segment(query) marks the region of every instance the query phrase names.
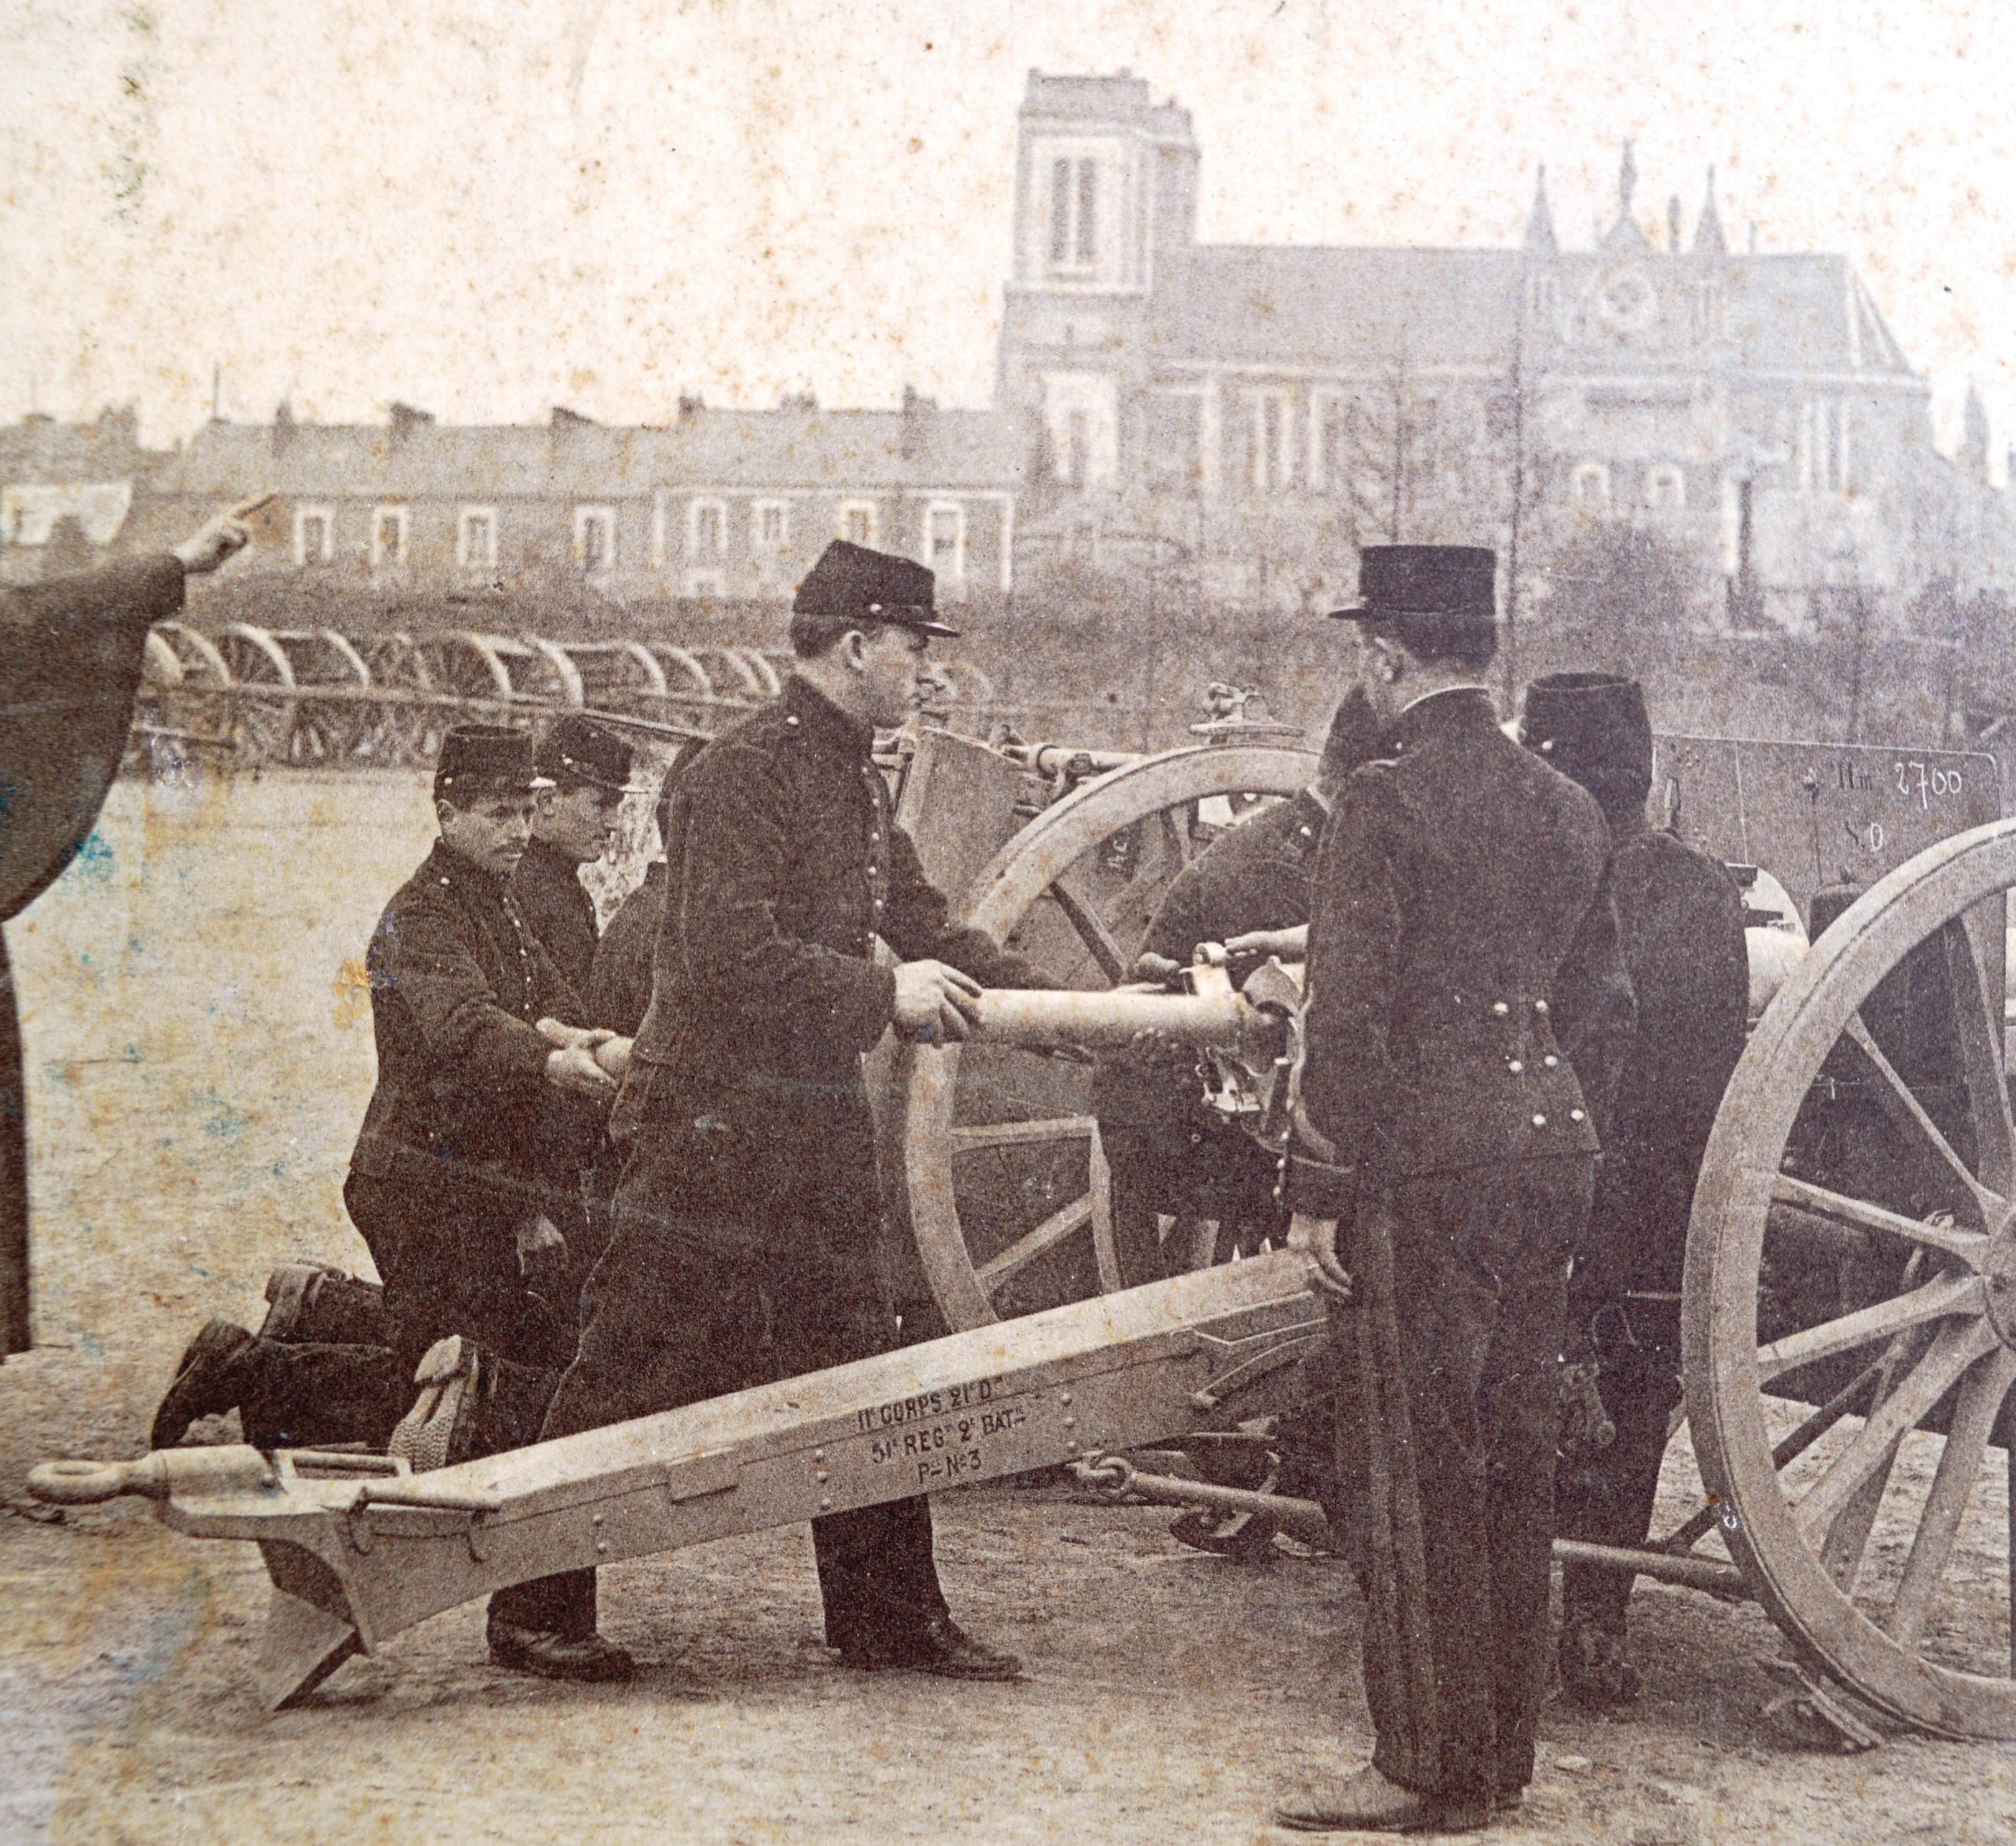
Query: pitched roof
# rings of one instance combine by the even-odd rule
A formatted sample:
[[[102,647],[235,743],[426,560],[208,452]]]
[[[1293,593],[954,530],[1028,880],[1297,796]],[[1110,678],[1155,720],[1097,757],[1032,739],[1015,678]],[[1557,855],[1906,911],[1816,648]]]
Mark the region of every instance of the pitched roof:
[[[1018,485],[1029,444],[1013,414],[923,407],[916,410],[700,411],[670,428],[605,426],[569,419],[545,426],[455,426],[423,423],[396,434],[390,426],[297,424],[275,427],[208,424],[180,452],[157,459],[150,484],[157,494],[221,497],[261,485],[291,497],[503,499],[526,496],[613,499],[646,494],[661,486],[794,487],[833,490],[920,487],[1011,488]]]

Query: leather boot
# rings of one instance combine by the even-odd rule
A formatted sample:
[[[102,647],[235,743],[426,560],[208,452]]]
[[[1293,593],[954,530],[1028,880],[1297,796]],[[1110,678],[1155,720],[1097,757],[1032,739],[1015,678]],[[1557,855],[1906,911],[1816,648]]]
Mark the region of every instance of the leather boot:
[[[219,1317],[207,1322],[185,1350],[171,1384],[157,1410],[149,1436],[149,1448],[158,1450],[178,1444],[194,1422],[238,1408],[253,1384],[249,1362],[258,1343],[250,1332]]]

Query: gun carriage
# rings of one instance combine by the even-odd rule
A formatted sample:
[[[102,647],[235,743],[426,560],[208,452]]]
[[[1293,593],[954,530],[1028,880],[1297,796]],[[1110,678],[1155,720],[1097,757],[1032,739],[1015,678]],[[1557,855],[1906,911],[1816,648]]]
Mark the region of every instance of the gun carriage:
[[[896,1051],[877,1077],[885,1151],[916,1295],[928,1290],[950,1333],[858,1365],[425,1476],[381,1459],[226,1449],[166,1451],[134,1464],[48,1463],[32,1484],[56,1501],[146,1492],[178,1530],[259,1541],[275,1587],[261,1683],[274,1704],[304,1694],[351,1653],[499,1585],[930,1489],[1075,1461],[1089,1478],[1321,1540],[1319,1505],[1237,1484],[1227,1452],[1267,1452],[1269,1417],[1295,1403],[1325,1324],[1296,1258],[1268,1252],[1134,1288],[1118,1259],[1087,1050],[1154,1030],[1199,1047],[1219,1112],[1277,1123],[1294,1028],[1294,982],[1275,963],[1237,992],[1222,967],[1193,970],[1183,995],[1121,991],[1159,895],[1219,827],[1309,781],[1315,759],[1285,738],[1233,719],[1197,748],[1139,759],[1046,745],[1001,751],[929,732],[899,763],[902,810],[927,866],[977,922],[1066,978],[1067,993],[989,996],[968,1044]],[[1753,974],[1775,986],[1716,1119],[1690,1231],[1683,1303],[1687,1426],[1701,1487],[1692,1514],[1643,1552],[1566,1547],[1579,1558],[1762,1603],[1802,1660],[1893,1720],[1950,1737],[2016,1737],[2016,1476],[2008,1466],[2016,1372],[2016,1156],[2004,1028],[2006,895],[2016,884],[2016,822],[2002,821],[1993,760],[1953,753],[1661,738],[1655,793],[1679,831],[1753,877]],[[1143,1473],[1122,1451],[1185,1451],[1193,1480]]]

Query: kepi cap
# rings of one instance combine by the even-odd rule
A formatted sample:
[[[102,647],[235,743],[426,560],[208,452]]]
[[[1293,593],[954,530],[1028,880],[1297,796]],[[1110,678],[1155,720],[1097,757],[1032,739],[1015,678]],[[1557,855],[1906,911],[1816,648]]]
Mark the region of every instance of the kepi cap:
[[[1525,698],[1520,736],[1528,748],[1592,793],[1613,824],[1641,814],[1652,785],[1654,760],[1653,736],[1643,687],[1639,682],[1615,673],[1588,672],[1547,675],[1529,683]]]
[[[633,753],[629,744],[578,714],[565,714],[549,727],[537,750],[536,763],[538,773],[557,785],[587,784],[614,793],[641,791],[641,786],[630,782]]]
[[[910,560],[837,539],[830,543],[797,588],[792,606],[794,613],[903,626],[930,636],[955,639],[960,631],[936,620],[934,572]]]
[[[436,793],[451,788],[464,793],[500,790],[527,793],[555,785],[537,772],[533,740],[529,734],[506,727],[472,724],[453,727],[444,737],[434,778]]]

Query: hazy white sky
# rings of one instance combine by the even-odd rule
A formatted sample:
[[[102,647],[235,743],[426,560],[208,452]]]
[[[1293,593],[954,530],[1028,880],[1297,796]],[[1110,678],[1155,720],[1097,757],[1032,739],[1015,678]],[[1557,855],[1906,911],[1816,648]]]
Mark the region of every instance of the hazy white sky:
[[[64,417],[136,400],[150,442],[187,433],[206,411],[216,360],[226,416],[373,419],[401,398],[456,420],[542,419],[556,402],[608,420],[666,420],[682,388],[753,406],[808,385],[829,404],[889,404],[907,382],[950,403],[987,402],[1008,236],[1014,117],[1028,70],[1132,70],[1192,110],[1203,157],[1199,235],[1215,242],[1503,243],[1516,240],[1543,160],[1563,241],[1582,244],[1614,211],[1619,138],[1636,139],[1640,218],[1655,231],[1677,191],[1690,237],[1711,162],[1731,242],[1848,252],[1915,362],[1932,372],[1948,429],[1968,377],[1980,382],[2002,441],[2016,440],[2016,165],[2011,124],[2016,16],[2007,0],[1589,0],[1556,8],[1541,0],[431,0],[402,7],[338,0],[0,0],[0,418],[39,406]]]

